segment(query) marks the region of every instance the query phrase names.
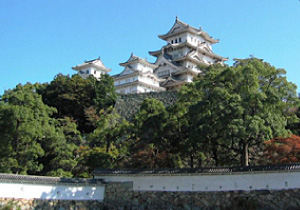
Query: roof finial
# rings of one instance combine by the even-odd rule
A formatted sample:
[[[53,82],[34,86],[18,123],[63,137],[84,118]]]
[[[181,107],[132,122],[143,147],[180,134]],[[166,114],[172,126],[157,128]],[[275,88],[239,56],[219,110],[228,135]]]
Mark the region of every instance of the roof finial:
[[[176,22],[178,20],[178,16],[176,14]]]

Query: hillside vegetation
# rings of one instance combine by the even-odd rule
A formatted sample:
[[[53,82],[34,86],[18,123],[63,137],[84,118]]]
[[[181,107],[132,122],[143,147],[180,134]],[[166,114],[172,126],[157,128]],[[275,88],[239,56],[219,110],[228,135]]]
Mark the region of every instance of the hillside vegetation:
[[[17,85],[14,89],[6,91],[0,102],[0,172],[38,175],[75,177],[90,177],[95,168],[173,168],[215,166],[243,166],[272,163],[295,162],[300,158],[299,147],[300,139],[299,108],[299,101],[294,84],[287,81],[284,69],[278,69],[259,59],[252,58],[238,61],[232,66],[223,66],[217,65],[208,67],[191,83],[181,88],[179,92],[168,92],[118,96],[115,91],[113,80],[108,74],[99,81],[92,77],[84,79],[77,75],[71,76],[57,75],[52,82],[44,84],[35,84]]]

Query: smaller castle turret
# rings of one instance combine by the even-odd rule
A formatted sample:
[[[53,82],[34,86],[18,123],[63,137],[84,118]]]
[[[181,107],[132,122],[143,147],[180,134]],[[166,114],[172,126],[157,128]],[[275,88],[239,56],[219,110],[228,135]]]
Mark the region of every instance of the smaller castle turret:
[[[106,74],[112,70],[110,69],[105,67],[103,63],[99,56],[99,58],[87,61],[86,60],[83,64],[77,65],[74,67],[71,68],[79,73],[78,74],[84,78],[86,78],[90,76],[91,75],[95,77],[95,78],[99,80],[101,77],[101,75]]]

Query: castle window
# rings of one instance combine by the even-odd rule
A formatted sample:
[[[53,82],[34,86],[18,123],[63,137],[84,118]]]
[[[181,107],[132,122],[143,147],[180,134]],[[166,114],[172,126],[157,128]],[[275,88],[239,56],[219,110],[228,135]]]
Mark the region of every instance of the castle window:
[[[94,70],[94,74],[96,74],[96,70]]]
[[[176,44],[178,42],[176,38],[175,41]]]
[[[86,74],[89,74],[89,70],[86,70]]]
[[[181,36],[179,39],[179,42],[181,42]]]
[[[173,40],[171,40],[172,45],[173,44]]]

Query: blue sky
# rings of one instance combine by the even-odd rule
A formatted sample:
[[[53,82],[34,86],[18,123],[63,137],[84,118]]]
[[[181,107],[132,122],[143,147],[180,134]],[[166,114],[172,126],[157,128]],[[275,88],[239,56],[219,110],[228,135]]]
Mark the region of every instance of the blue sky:
[[[81,63],[85,60],[93,59],[100,56],[103,62],[108,68],[112,68],[111,74],[119,73],[122,69],[119,63],[126,61],[132,52],[136,55],[153,62],[156,60],[147,52],[160,49],[165,43],[156,36],[166,33],[172,26],[177,15],[181,20],[195,27],[201,27],[213,37],[220,39],[220,43],[213,45],[214,52],[231,60],[227,63],[231,65],[233,58],[245,58],[253,55],[266,61],[277,67],[286,69],[288,80],[295,83],[300,87],[300,4],[299,0],[191,0],[187,1],[183,0],[129,0],[125,1],[121,0],[19,0],[0,0],[0,95],[7,89],[13,88],[19,83],[50,82],[58,73],[69,74],[75,74],[71,67]]]

